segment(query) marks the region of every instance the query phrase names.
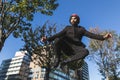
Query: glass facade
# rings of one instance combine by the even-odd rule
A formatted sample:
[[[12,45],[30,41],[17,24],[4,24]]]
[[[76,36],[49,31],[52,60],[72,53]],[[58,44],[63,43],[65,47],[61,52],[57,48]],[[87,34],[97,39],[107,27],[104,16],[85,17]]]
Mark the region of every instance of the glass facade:
[[[46,70],[45,68],[41,68],[41,66],[35,65],[33,62],[31,65],[31,63],[28,56],[22,55],[22,56],[18,54],[14,57],[15,58],[4,60],[2,63],[0,69],[0,80],[44,80],[45,78],[45,74]],[[57,70],[51,71],[49,76],[50,80],[78,80],[74,77],[76,77],[75,75],[75,71],[73,70],[69,70],[69,74],[67,74],[63,72],[59,69],[55,69]],[[87,63],[85,63],[82,68],[78,69],[79,73],[80,80],[89,80],[88,67]]]
[[[30,62],[27,56],[23,55],[21,56],[16,56],[13,58],[5,60],[2,61],[0,73],[0,80],[27,80],[28,75],[28,71],[29,63]]]
[[[81,80],[89,80],[89,74],[88,69],[88,65],[85,61],[83,65],[79,70],[78,68],[78,72],[79,78]]]

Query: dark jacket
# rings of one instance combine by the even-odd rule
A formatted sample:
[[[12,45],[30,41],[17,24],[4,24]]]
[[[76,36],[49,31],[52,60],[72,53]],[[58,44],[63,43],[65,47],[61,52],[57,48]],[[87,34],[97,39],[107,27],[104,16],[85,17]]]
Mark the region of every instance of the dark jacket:
[[[104,40],[103,36],[101,35],[95,34],[88,31],[83,27],[81,26],[75,26],[77,27],[70,26],[66,26],[62,31],[52,36],[47,39],[48,41],[52,41],[56,38],[62,38],[69,43],[79,46],[81,46],[85,47],[85,46],[81,41],[82,37],[84,36],[94,39],[100,40]]]

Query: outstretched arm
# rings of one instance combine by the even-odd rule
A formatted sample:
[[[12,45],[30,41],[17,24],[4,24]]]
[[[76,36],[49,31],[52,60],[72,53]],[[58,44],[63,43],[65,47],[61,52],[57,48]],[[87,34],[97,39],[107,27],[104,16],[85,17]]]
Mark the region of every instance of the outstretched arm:
[[[100,40],[104,40],[112,37],[113,36],[109,33],[108,33],[105,35],[100,35],[92,33],[86,30],[85,31],[84,35],[90,38]]]
[[[68,28],[66,28],[64,29],[60,32],[48,38],[46,37],[42,37],[41,40],[42,42],[49,41],[51,42],[52,41],[56,38],[58,38],[64,36],[66,33],[66,29]]]

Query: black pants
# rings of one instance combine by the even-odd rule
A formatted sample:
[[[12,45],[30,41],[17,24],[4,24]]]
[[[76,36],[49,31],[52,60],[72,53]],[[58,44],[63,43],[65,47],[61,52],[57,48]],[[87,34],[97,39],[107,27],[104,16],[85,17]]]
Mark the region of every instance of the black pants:
[[[89,53],[89,52],[86,48],[79,46],[77,46],[73,44],[71,44],[65,40],[61,38],[57,38],[56,40],[55,38],[54,49],[56,53],[57,58],[58,56],[58,62],[60,62],[60,60],[62,53],[60,52],[62,52],[66,55],[70,57],[63,62],[66,62],[67,63],[81,59],[84,59]]]

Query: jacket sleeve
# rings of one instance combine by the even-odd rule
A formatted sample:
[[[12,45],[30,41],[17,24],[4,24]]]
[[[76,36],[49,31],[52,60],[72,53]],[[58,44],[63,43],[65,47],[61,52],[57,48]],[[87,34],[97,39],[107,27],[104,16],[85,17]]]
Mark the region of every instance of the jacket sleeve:
[[[66,26],[63,30],[56,34],[55,34],[52,36],[48,38],[47,37],[47,41],[52,41],[56,38],[58,38],[63,36],[67,33],[66,32],[67,27]]]
[[[104,40],[106,39],[102,36],[104,35],[95,34],[86,30],[85,28],[84,31],[84,36],[94,39],[99,40]]]

